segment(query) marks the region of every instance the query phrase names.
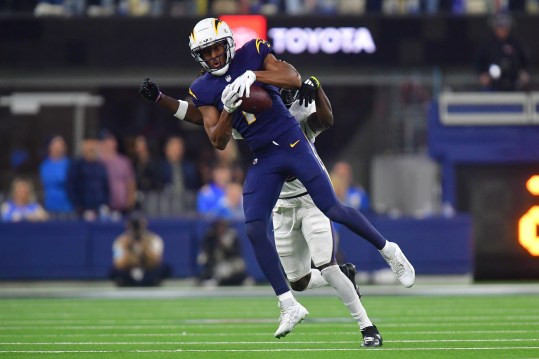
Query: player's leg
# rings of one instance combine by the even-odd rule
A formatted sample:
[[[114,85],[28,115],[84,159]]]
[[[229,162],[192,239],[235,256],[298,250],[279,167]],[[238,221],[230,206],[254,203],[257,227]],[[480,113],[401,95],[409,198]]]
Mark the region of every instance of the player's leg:
[[[302,225],[301,228],[309,246],[313,262],[317,268],[321,269],[321,275],[334,289],[337,295],[348,309],[353,318],[358,322],[359,329],[363,333],[368,331],[374,326],[361,302],[360,297],[356,291],[357,286],[346,276],[336,263],[335,256],[336,241],[333,232],[331,223],[327,217],[316,207],[301,208]],[[375,342],[370,340],[365,341],[365,334],[363,345],[374,346]],[[377,346],[381,346],[382,340],[379,335]]]
[[[328,201],[328,196],[333,192],[333,188],[329,184],[329,179],[325,178],[321,176],[316,179],[307,185],[309,193],[316,193],[313,199],[317,205],[321,203],[319,208],[333,221],[343,224],[355,233],[368,240],[375,245],[395,274],[403,286],[410,287],[415,283],[415,270],[396,243],[387,241],[366,218],[356,209],[346,206],[341,203],[334,197],[333,201]]]
[[[277,251],[283,268],[293,290],[300,291],[316,288],[328,285],[326,281],[322,276],[319,269],[311,268],[311,256],[308,245],[303,235],[301,228],[301,221],[297,219],[298,208],[292,207],[293,208],[279,207],[273,214],[273,221],[275,242]]]
[[[268,227],[272,210],[284,182],[285,177],[275,173],[260,163],[251,167],[247,175],[244,186],[243,202],[246,221],[246,231],[258,262],[262,271],[274,290],[279,299],[279,305],[281,309],[280,325],[275,334],[277,338],[285,336],[308,314],[307,310],[295,300],[282,273],[277,253],[268,232]]]
[[[355,209],[344,205],[338,201],[326,171],[323,168],[321,162],[316,154],[309,145],[303,144],[302,148],[304,151],[292,157],[290,162],[294,173],[307,189],[317,207],[331,220],[344,225],[356,234],[362,237],[373,244],[381,253],[397,276],[400,282],[406,287],[411,287],[415,280],[415,271],[413,267],[396,244],[386,240],[380,233],[367,219],[361,212]]]
[[[329,285],[322,275],[319,269],[312,267],[311,251],[302,231],[302,220],[296,216],[301,210],[294,207],[290,208],[282,207],[273,211],[273,219],[274,235],[276,247],[282,266],[293,290],[300,291],[317,288]],[[354,285],[357,294],[360,299],[359,289],[355,283],[355,276],[356,272],[355,267],[352,263],[347,263],[339,266],[340,269]],[[315,210],[327,219],[314,204],[311,199],[310,207]],[[331,253],[331,229],[328,229],[329,249]]]

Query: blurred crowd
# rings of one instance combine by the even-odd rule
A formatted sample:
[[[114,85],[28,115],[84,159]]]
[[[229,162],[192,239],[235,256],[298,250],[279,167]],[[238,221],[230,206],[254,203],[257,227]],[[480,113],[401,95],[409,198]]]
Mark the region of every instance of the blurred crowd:
[[[229,145],[226,151],[215,152],[214,156],[197,163],[185,158],[185,140],[179,136],[170,136],[162,145],[159,151],[153,151],[147,138],[141,135],[129,141],[124,154],[119,152],[118,140],[114,134],[105,129],[100,131],[97,136],[87,136],[81,142],[78,156],[71,158],[67,153],[65,138],[59,135],[53,136],[48,142],[46,156],[40,164],[38,177],[15,176],[2,204],[2,221],[35,221],[51,219],[64,220],[81,218],[88,221],[103,220],[120,220],[135,209],[154,217],[163,217],[198,214],[202,216],[232,219],[242,219],[241,197],[244,169],[238,162],[238,151],[234,142]]]
[[[4,0],[0,5],[0,13],[32,13],[38,16],[192,16],[200,16],[224,14],[257,14],[274,15],[278,14],[297,15],[313,14],[328,15],[345,15],[371,13],[396,14],[417,14],[424,13],[431,14],[441,12],[459,14],[471,14],[492,13],[500,11],[523,11],[533,13],[539,12],[539,0]]]
[[[184,139],[178,135],[171,136],[163,143],[159,151],[153,150],[149,139],[142,135],[130,139],[124,153],[120,153],[117,136],[104,128],[95,136],[87,136],[81,142],[79,154],[72,158],[68,155],[65,138],[57,134],[48,140],[46,155],[39,165],[39,174],[34,178],[15,174],[8,192],[4,194],[1,209],[2,220],[6,222],[83,219],[89,221],[119,221],[126,218],[132,211],[139,211],[150,217],[198,216],[204,218],[231,221],[243,220],[242,189],[247,164],[242,159],[236,141],[231,141],[224,151],[215,150],[210,157],[206,156],[196,162],[186,158]],[[351,165],[342,161],[335,164],[330,174],[338,197],[347,205],[366,211],[370,208],[368,197],[363,188],[354,183]]]

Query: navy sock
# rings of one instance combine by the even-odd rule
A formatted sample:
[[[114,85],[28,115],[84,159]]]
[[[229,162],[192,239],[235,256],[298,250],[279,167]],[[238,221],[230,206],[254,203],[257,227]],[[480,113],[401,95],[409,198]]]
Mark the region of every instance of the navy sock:
[[[345,206],[337,201],[324,212],[327,217],[333,221],[344,225],[356,234],[362,237],[374,245],[379,251],[386,245],[386,240],[367,219],[361,212],[350,207]]]
[[[263,221],[255,221],[246,223],[246,232],[250,241],[259,265],[266,278],[269,282],[278,296],[290,290],[281,268],[277,252],[271,240],[268,236],[267,227]]]

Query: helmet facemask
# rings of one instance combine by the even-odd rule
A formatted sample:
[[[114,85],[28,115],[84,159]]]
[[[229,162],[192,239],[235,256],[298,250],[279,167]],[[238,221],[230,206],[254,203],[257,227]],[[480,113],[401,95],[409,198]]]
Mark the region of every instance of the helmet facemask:
[[[235,44],[232,32],[228,25],[224,21],[214,18],[206,18],[197,23],[192,32],[189,38],[189,44],[192,56],[202,67],[206,71],[217,76],[223,76],[228,70],[229,65],[235,54]],[[222,43],[224,47],[224,64],[219,68],[214,68],[207,63],[210,59],[204,60],[200,52],[210,47],[220,43]]]
[[[294,89],[289,89],[281,88],[280,91],[280,95],[283,102],[286,107],[289,108],[291,107],[292,103],[296,101],[298,97],[299,91]]]
[[[230,43],[227,38],[223,40],[216,40],[202,47],[197,47],[190,51],[194,59],[202,66],[204,70],[217,76],[223,75],[228,69],[229,64],[233,56]],[[221,43],[222,43],[224,49],[223,53],[217,56],[218,57],[224,56],[224,64],[218,68],[214,68],[208,63],[215,58],[210,58],[206,60],[203,59],[202,53],[205,49],[210,48],[215,45]],[[230,39],[233,44],[233,40],[231,37]]]

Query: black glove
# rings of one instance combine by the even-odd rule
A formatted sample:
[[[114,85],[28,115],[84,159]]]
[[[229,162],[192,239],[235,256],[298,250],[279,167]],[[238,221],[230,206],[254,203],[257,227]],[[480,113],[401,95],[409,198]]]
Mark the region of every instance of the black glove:
[[[139,92],[142,96],[151,101],[156,102],[160,99],[161,95],[159,88],[156,83],[152,82],[149,77],[146,77],[140,87]]]
[[[320,83],[316,77],[312,76],[303,82],[298,94],[299,104],[308,107],[309,104],[315,100],[316,96],[316,90],[320,87]]]

